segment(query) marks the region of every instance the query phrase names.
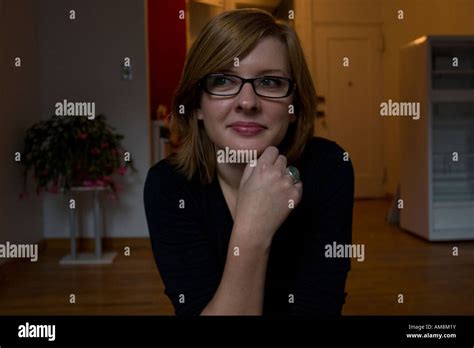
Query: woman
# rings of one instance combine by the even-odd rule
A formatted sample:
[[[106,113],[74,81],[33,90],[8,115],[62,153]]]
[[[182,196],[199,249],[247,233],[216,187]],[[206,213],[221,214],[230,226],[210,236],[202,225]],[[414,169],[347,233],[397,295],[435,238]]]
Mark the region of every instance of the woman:
[[[213,18],[205,27],[190,50],[173,103],[172,130],[181,141],[176,153],[153,166],[149,171],[144,190],[144,202],[154,256],[168,295],[178,315],[340,315],[344,301],[345,282],[350,266],[350,259],[325,257],[325,245],[351,243],[354,180],[352,163],[344,159],[344,150],[334,142],[313,136],[315,108],[315,92],[300,44],[294,31],[286,25],[277,23],[269,13],[254,9],[242,9],[223,13]],[[256,154],[258,161],[238,161],[238,156],[228,155],[233,152]]]

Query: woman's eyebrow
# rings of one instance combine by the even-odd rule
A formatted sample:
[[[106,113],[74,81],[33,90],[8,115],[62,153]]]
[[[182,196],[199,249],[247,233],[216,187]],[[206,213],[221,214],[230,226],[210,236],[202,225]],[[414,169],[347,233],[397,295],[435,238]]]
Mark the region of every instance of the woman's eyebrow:
[[[281,74],[285,76],[288,75],[284,70],[278,69],[265,69],[257,72],[256,76],[260,76],[268,74],[273,74],[277,73]],[[237,73],[234,69],[222,69],[218,71],[220,72],[218,73],[238,74]]]
[[[260,75],[269,74],[279,73],[285,75],[287,75],[285,71],[278,69],[268,69],[260,71],[259,72]]]

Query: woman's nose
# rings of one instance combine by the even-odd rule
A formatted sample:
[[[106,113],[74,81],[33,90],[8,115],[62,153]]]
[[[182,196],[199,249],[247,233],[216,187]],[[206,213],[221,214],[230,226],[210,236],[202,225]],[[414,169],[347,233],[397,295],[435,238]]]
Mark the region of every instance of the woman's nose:
[[[244,83],[240,92],[236,97],[237,107],[243,110],[248,111],[254,111],[258,110],[259,106],[259,98],[255,93],[253,87],[250,83]]]

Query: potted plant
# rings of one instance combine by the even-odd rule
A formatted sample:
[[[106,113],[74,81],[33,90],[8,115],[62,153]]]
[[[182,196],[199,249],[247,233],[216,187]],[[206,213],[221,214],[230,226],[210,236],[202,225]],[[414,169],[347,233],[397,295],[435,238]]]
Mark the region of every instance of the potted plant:
[[[36,194],[44,191],[55,193],[62,191],[66,193],[73,187],[102,187],[110,189],[110,198],[117,198],[116,194],[123,189],[115,180],[113,174],[124,175],[130,167],[133,172],[137,171],[130,156],[120,144],[124,136],[115,132],[113,127],[109,126],[104,115],[97,115],[93,121],[85,117],[63,117],[53,116],[48,120],[38,122],[28,129],[25,136],[22,163],[24,167],[24,184],[22,196],[26,195],[27,180],[29,173],[33,171],[33,177],[36,182]]]

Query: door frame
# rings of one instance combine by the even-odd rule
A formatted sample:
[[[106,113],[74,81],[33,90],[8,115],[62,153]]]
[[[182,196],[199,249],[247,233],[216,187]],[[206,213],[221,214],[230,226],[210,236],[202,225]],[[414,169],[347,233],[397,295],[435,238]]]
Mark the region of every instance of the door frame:
[[[338,127],[333,122],[331,125],[331,102],[334,98],[329,97],[329,82],[328,69],[323,69],[320,64],[327,64],[328,52],[318,52],[330,39],[361,39],[368,40],[369,51],[375,53],[369,56],[370,79],[368,83],[371,87],[369,91],[369,117],[373,117],[376,121],[379,114],[379,108],[383,93],[383,76],[382,63],[383,41],[382,27],[378,24],[340,23],[335,24],[321,23],[313,23],[311,34],[313,42],[311,46],[312,65],[311,70],[318,95],[327,96],[324,110],[326,117],[316,121],[316,129],[320,130],[321,136],[337,141],[331,134],[331,128]],[[380,117],[379,121],[369,122],[370,127],[367,131],[370,136],[370,164],[366,174],[356,172],[355,197],[360,198],[365,197],[370,198],[383,197],[385,193],[384,186],[386,178],[384,158],[383,121]],[[330,122],[329,130],[324,131],[324,122]],[[323,56],[322,63],[318,56]]]

